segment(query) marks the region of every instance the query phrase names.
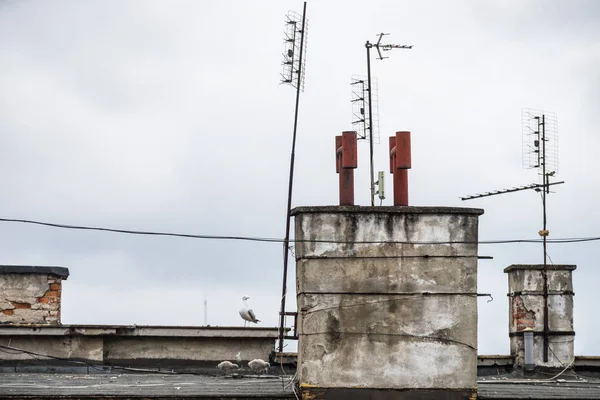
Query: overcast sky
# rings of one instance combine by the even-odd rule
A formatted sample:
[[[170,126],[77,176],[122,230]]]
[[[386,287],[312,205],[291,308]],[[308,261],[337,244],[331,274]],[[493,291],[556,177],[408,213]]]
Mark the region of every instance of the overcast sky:
[[[0,217],[130,229],[209,234],[283,237],[295,90],[279,84],[283,47],[284,17],[288,10],[302,11],[302,1],[0,1]],[[475,207],[486,209],[480,220],[480,239],[535,239],[542,223],[540,196],[532,190],[461,203],[459,196],[538,182],[535,171],[522,168],[521,108],[536,108],[558,113],[560,167],[556,178],[567,182],[549,196],[548,222],[551,238],[600,236],[598,166],[600,87],[600,2],[592,0],[551,1],[314,1],[308,3],[309,25],[305,92],[301,96],[293,205],[332,205],[338,201],[333,145],[335,134],[352,129],[350,76],[366,73],[365,40],[376,41],[378,32],[388,32],[387,43],[414,44],[414,49],[389,52],[390,59],[373,61],[372,70],[379,83],[380,144],[375,145],[377,170],[387,170],[387,137],[399,130],[412,130],[413,168],[410,172],[410,204]],[[281,244],[210,241],[69,230],[0,222],[1,264],[68,266],[71,275],[63,287],[63,323],[76,324],[203,325],[203,301],[207,297],[209,325],[242,325],[237,312],[241,295],[247,294],[263,326],[277,326],[282,276]],[[507,280],[502,268],[514,263],[542,263],[542,246],[536,244],[480,245],[480,254],[495,258],[479,262],[479,292],[493,294],[494,302],[479,301],[479,354],[509,354]],[[599,355],[597,297],[600,242],[548,245],[552,262],[574,264],[576,354]],[[369,204],[368,143],[360,144],[355,197],[360,205]],[[295,310],[293,267],[288,310]]]

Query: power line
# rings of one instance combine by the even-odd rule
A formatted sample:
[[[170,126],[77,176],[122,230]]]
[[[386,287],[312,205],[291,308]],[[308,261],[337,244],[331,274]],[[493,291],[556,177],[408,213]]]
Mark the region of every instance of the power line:
[[[7,218],[0,218],[0,222],[7,222],[29,224],[65,229],[97,231],[137,235],[162,236],[212,240],[231,240],[276,243],[285,243],[286,239],[280,238],[231,235],[220,235],[192,234],[168,232],[133,230],[65,224],[47,222],[34,220]],[[503,244],[526,243],[541,243],[543,239],[516,239],[494,240],[472,241],[383,241],[379,240],[367,241],[326,240],[328,239],[314,240],[309,239],[303,240],[291,239],[297,243],[323,243],[346,244],[412,244],[416,245],[451,244],[473,244],[484,245]],[[563,238],[547,239],[547,242],[554,243],[576,243],[596,241],[600,241],[600,237],[581,237],[579,238]]]
[[[162,236],[181,237],[185,238],[202,239],[225,240],[238,240],[249,241],[268,242],[281,243],[285,240],[277,238],[253,237],[240,236],[218,235],[207,235],[191,234],[164,232],[148,231],[132,230],[98,227],[83,226],[53,223],[33,220],[0,218],[0,222],[10,222],[32,224],[58,228],[82,230],[99,231],[118,233],[140,235]]]

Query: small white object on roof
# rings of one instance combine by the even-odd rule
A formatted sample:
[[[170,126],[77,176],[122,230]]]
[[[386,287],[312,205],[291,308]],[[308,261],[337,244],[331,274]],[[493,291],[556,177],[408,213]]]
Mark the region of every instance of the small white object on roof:
[[[255,314],[252,309],[251,310],[248,306],[247,301],[249,298],[248,296],[243,296],[242,299],[242,303],[243,305],[239,312],[241,317],[245,320],[244,326],[246,326],[246,322],[250,322],[257,323],[261,321],[257,319]]]
[[[248,363],[248,365],[252,371],[258,374],[263,373],[261,372],[267,373],[270,367],[270,364],[261,359],[254,359]]]
[[[241,352],[238,352],[235,357],[236,362],[240,364],[241,366],[242,361],[241,356]]]
[[[239,368],[237,364],[232,363],[229,361],[223,361],[217,365],[217,368],[226,374],[230,374],[232,370]]]

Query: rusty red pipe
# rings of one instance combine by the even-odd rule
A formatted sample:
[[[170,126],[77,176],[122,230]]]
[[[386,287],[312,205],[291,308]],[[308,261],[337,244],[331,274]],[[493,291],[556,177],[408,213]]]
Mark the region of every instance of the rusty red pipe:
[[[336,136],[335,147],[336,145],[336,171],[339,175],[339,205],[354,205],[354,169],[357,168],[357,132],[353,131],[344,131],[341,136]]]
[[[408,171],[411,167],[411,155],[410,132],[406,131],[400,131],[396,133],[396,136],[389,137],[390,159],[390,171],[393,175],[394,206],[408,206]]]

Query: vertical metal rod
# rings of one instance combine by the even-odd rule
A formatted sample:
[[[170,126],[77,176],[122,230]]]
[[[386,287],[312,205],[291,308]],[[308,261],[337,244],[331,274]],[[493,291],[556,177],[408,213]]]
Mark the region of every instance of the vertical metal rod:
[[[542,158],[541,156],[542,166],[543,184],[542,191],[543,213],[543,247],[544,257],[543,261],[544,307],[544,337],[543,358],[544,362],[548,362],[549,338],[549,328],[548,305],[548,290],[547,267],[547,237],[546,233],[547,227],[546,198],[546,193],[549,188],[547,184],[546,165],[546,147],[545,124],[545,116],[543,113],[541,117],[542,147]]]
[[[285,323],[285,309],[287,290],[287,275],[289,251],[290,228],[292,195],[295,155],[295,149],[298,117],[300,93],[301,89],[303,49],[304,45],[305,31],[306,7],[307,4],[305,0],[303,7],[302,22],[300,44],[300,51],[298,67],[298,73],[296,89],[296,95],[295,110],[290,166],[286,222],[286,232],[284,242],[283,278],[280,315],[279,338],[279,352],[283,352],[283,347]]]
[[[368,91],[369,124],[370,160],[370,186],[371,206],[375,206],[374,198],[375,194],[374,185],[374,177],[373,142],[373,124],[372,101],[372,86],[371,77],[370,54],[370,50],[372,45],[368,40],[365,45],[367,52],[367,69]]]

